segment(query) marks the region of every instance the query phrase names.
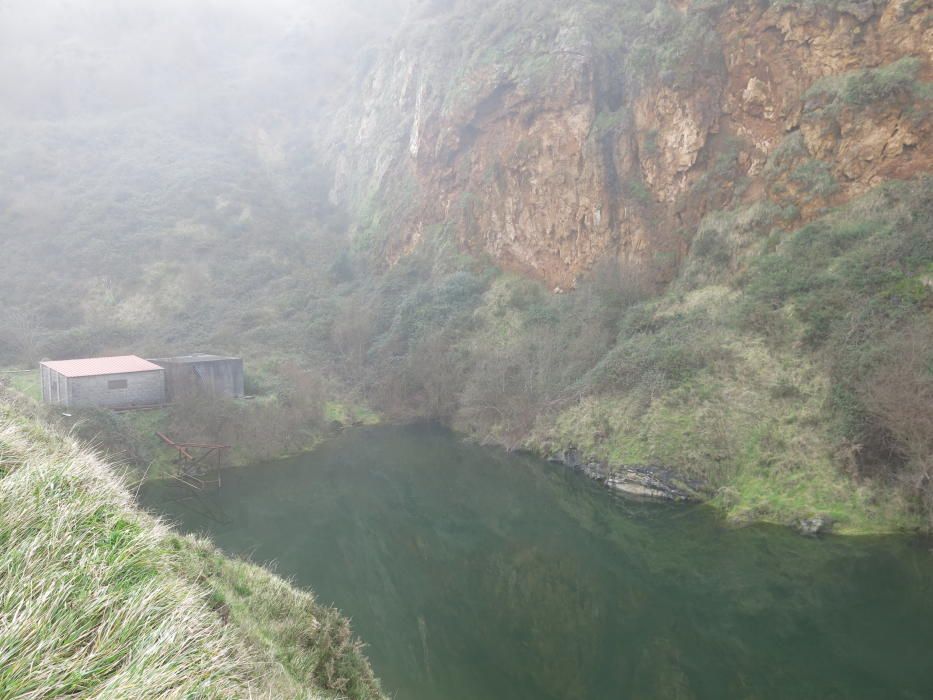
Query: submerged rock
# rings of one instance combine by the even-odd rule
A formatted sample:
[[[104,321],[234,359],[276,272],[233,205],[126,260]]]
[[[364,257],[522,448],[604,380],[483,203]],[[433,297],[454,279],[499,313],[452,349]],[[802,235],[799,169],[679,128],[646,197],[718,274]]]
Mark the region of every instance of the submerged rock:
[[[557,462],[582,473],[615,491],[638,497],[680,502],[699,501],[703,483],[697,480],[686,479],[675,471],[663,467],[647,465],[631,466],[613,469],[605,462],[584,460],[581,452],[575,448],[569,448],[551,456],[551,461]]]
[[[827,533],[832,530],[833,522],[832,518],[824,515],[816,515],[809,518],[802,518],[795,522],[796,529],[803,535],[814,536]]]
[[[682,480],[674,471],[656,467],[632,467],[613,472],[605,481],[606,485],[616,490],[632,495],[680,502],[695,501],[699,500],[698,492],[702,485],[698,482]]]

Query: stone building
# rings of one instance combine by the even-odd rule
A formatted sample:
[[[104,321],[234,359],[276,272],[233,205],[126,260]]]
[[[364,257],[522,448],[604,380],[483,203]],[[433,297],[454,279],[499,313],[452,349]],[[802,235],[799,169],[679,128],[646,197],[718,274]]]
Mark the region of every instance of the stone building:
[[[177,357],[151,360],[165,370],[166,397],[169,402],[176,401],[187,393],[196,392],[215,397],[230,398],[238,398],[244,396],[244,378],[243,361],[239,358],[200,353]]]
[[[114,409],[157,406],[165,403],[165,370],[158,365],[136,356],[127,356],[54,361],[45,361],[40,364],[40,374],[43,400],[47,403],[71,407],[94,407]]]

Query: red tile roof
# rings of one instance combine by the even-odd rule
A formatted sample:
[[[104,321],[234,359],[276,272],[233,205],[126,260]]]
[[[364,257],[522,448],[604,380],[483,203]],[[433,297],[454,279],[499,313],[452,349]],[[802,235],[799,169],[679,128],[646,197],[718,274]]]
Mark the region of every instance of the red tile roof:
[[[42,362],[41,364],[66,377],[81,377],[154,371],[163,369],[157,365],[134,355],[113,357],[80,359]]]

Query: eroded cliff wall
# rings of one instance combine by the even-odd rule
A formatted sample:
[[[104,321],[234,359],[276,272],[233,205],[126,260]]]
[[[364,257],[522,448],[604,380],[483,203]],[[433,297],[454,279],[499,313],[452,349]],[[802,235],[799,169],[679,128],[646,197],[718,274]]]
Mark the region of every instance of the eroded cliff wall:
[[[715,210],[766,200],[784,208],[787,225],[805,220],[889,178],[906,178],[931,168],[930,86],[933,27],[929,0],[865,0],[861,2],[726,2],[538,3],[478,2],[425,3],[362,78],[358,94],[332,127],[331,142],[347,144],[331,152],[338,171],[333,195],[357,212],[357,241],[393,262],[430,236],[451,235],[469,252],[489,255],[502,267],[524,272],[567,289],[601,257],[612,255],[647,266],[660,278],[671,277],[705,214]]]

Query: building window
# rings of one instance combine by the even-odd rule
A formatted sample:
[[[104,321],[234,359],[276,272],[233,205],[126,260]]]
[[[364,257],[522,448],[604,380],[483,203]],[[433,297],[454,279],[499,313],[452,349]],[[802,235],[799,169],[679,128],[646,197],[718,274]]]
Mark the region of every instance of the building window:
[[[119,380],[108,380],[108,389],[113,390],[126,389],[128,384],[126,379]]]

